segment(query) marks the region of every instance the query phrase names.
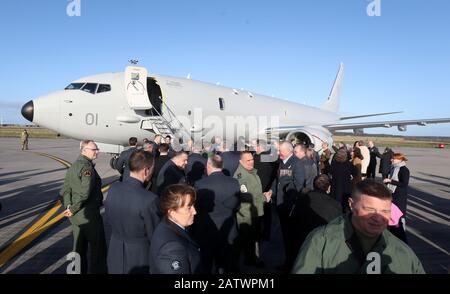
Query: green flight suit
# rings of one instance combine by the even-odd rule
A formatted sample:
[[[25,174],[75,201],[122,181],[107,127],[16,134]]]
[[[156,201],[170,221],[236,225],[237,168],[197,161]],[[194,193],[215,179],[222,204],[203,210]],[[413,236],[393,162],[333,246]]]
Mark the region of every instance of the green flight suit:
[[[245,257],[244,262],[247,264],[251,264],[255,263],[257,259],[256,252],[256,244],[260,239],[261,233],[262,217],[264,214],[264,207],[265,197],[262,191],[262,185],[256,169],[249,171],[247,170],[240,164],[235,173],[234,176],[238,181],[240,186],[240,207],[236,216],[239,229],[239,238],[235,250],[241,251],[243,248]],[[234,252],[238,257],[239,253]]]
[[[349,214],[337,218],[328,224],[316,229],[309,234],[302,247],[292,269],[292,273],[303,274],[312,274],[316,273],[329,274],[364,274],[368,273],[397,274],[421,274],[425,273],[421,263],[415,254],[408,245],[404,243],[385,229],[373,246],[371,250],[366,254],[362,248],[357,235],[351,222],[351,215]]]
[[[21,134],[21,140],[22,150],[28,150],[28,140],[29,136],[28,132],[24,130]]]
[[[237,220],[239,225],[244,223],[251,224],[253,218],[259,217],[264,215],[264,207],[265,197],[262,191],[262,185],[256,169],[249,171],[247,170],[240,164],[235,173],[234,176],[238,181],[240,186],[241,192],[240,196],[241,202],[240,208],[237,214]]]
[[[59,194],[63,197],[64,208],[68,207],[73,214],[69,219],[72,225],[74,240],[74,251],[80,255],[81,259],[81,273],[87,273],[87,254],[88,244],[90,247],[90,273],[106,273],[106,256],[107,252],[103,221],[100,212],[100,208],[103,202],[103,195],[101,190],[102,184],[101,180],[91,160],[81,154],[67,172],[63,186]]]

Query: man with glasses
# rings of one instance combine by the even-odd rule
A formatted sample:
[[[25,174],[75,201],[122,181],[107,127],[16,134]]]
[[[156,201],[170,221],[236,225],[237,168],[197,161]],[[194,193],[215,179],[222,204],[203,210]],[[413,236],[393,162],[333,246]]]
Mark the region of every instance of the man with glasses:
[[[96,144],[91,140],[85,140],[80,143],[80,148],[81,154],[68,170],[60,194],[63,199],[63,204],[66,209],[63,213],[70,221],[72,225],[74,240],[74,252],[79,253],[81,264],[80,273],[88,273],[87,251],[89,246],[90,252],[89,273],[107,273],[106,258],[106,243],[103,222],[100,212],[100,208],[103,202],[103,195],[101,190],[102,182],[94,166],[93,162],[97,157],[99,150]]]
[[[292,273],[354,274],[416,274],[425,273],[420,261],[415,254],[408,246],[393,235],[386,229],[391,215],[392,196],[389,190],[382,184],[370,179],[366,179],[357,184],[349,201],[351,213],[337,218],[325,226],[320,227],[309,234],[294,264]]]

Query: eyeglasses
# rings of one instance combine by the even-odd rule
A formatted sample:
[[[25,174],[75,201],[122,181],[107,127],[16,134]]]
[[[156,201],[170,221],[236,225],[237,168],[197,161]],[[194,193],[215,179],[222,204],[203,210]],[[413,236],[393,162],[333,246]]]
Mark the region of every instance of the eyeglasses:
[[[376,209],[371,207],[361,206],[362,209],[367,212],[373,214],[380,214],[389,216],[391,214],[391,210],[390,209],[384,210],[379,210],[379,211]]]
[[[91,148],[85,147],[85,149],[87,149],[98,152],[100,150],[97,148]]]

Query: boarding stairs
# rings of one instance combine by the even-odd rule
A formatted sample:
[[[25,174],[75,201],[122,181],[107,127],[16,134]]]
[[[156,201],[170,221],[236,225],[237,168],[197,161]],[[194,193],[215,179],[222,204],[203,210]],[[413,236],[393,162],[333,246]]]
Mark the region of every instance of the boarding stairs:
[[[161,109],[164,109],[163,114],[154,109],[157,115],[153,116],[147,118],[141,122],[141,128],[147,130],[153,131],[154,133],[165,137],[169,135],[173,138],[190,138],[191,136],[190,132],[186,129],[176,116],[174,112],[161,100]]]

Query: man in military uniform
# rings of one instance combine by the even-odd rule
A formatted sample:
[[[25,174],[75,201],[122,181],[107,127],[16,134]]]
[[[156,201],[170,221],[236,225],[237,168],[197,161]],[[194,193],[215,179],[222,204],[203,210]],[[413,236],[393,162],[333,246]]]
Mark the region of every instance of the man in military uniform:
[[[259,261],[256,254],[255,246],[260,239],[261,235],[261,229],[262,217],[264,214],[264,202],[270,200],[270,197],[263,194],[261,181],[254,166],[254,161],[252,153],[248,151],[245,151],[241,153],[239,165],[233,177],[238,180],[240,187],[240,196],[241,204],[238,212],[237,213],[237,219],[239,230],[239,249],[244,249],[244,263],[247,265],[254,265],[261,266],[263,265],[262,261]]]
[[[29,135],[25,128],[21,134],[21,140],[22,150],[28,150],[28,141]]]
[[[269,198],[274,193],[277,211],[280,221],[286,255],[286,262],[283,269],[284,271],[288,271],[296,253],[292,240],[295,236],[294,224],[292,222],[291,215],[294,205],[304,186],[305,180],[305,168],[297,157],[293,153],[293,147],[291,143],[287,141],[280,143],[279,150],[279,158],[280,158],[277,178],[273,182],[271,190],[265,193]]]
[[[386,229],[391,215],[392,196],[389,190],[382,184],[370,179],[366,179],[357,184],[348,203],[352,213],[337,218],[326,225],[318,228],[309,234],[295,262],[292,273],[304,273],[311,274],[315,273],[330,274],[416,274],[425,273],[421,263],[413,251],[408,246],[393,235]]]
[[[60,194],[63,198],[63,203],[65,208],[64,215],[69,218],[72,225],[74,240],[74,251],[80,255],[81,259],[81,273],[87,273],[87,257],[88,245],[90,249],[90,273],[107,273],[106,258],[106,245],[104,229],[102,217],[99,209],[103,202],[103,195],[101,189],[102,183],[92,161],[96,159],[99,150],[96,144],[91,140],[86,140],[81,142],[80,146],[81,154],[68,170]]]

